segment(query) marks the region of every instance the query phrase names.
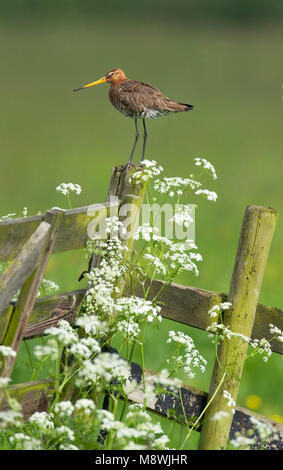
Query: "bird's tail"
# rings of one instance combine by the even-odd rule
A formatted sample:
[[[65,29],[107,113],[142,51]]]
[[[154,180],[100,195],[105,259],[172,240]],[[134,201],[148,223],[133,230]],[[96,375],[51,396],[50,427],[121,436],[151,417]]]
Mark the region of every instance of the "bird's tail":
[[[188,111],[193,109],[194,107],[193,105],[182,103],[178,103],[184,106],[184,111]]]

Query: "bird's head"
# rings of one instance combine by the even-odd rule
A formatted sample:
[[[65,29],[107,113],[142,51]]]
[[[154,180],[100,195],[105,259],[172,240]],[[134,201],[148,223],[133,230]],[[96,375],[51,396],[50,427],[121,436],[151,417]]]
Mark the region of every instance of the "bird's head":
[[[117,68],[113,69],[112,69],[101,78],[99,80],[90,83],[74,90],[75,91],[91,87],[92,86],[108,82],[114,85],[125,80],[126,80],[126,76],[123,70]]]

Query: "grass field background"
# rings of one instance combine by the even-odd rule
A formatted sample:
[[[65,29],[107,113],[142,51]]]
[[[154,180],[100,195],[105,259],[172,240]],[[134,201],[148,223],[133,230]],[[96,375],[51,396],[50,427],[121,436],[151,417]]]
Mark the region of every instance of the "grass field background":
[[[79,183],[83,189],[82,194],[71,199],[74,207],[104,201],[112,166],[126,162],[134,139],[134,124],[115,110],[108,101],[108,85],[103,85],[74,94],[73,89],[99,78],[112,67],[122,67],[130,78],[154,84],[169,97],[195,105],[194,111],[148,122],[148,144],[146,158],[157,160],[164,168],[165,176],[185,176],[194,171],[193,157],[205,157],[214,164],[218,175],[218,181],[207,180],[207,186],[218,193],[218,202],[200,202],[196,216],[196,242],[204,258],[198,279],[188,274],[179,278],[181,283],[221,292],[228,292],[244,210],[248,204],[270,205],[281,212],[283,195],[282,174],[282,121],[283,103],[282,28],[269,26],[179,25],[149,20],[131,23],[125,20],[77,19],[65,20],[6,22],[0,30],[1,72],[1,121],[0,130],[1,152],[0,216],[12,211],[20,215],[23,207],[27,205],[29,215],[57,206],[67,208],[66,200],[54,190],[61,181]],[[282,419],[282,358],[275,354],[266,365],[260,358],[247,361],[240,390],[238,405],[254,407],[260,413]],[[279,216],[260,295],[260,302],[282,308],[283,230]],[[45,276],[58,283],[62,291],[82,287],[76,280],[87,263],[81,251],[52,256]],[[165,320],[159,332],[151,331],[147,336],[146,365],[153,368],[159,365],[158,357],[165,358],[171,348],[159,339],[177,325]],[[207,391],[214,358],[214,350],[206,334],[189,327],[181,327],[183,331],[191,334],[204,357],[211,361],[207,372],[190,383]],[[12,375],[16,382],[26,378],[28,372],[19,360]],[[138,163],[141,150],[140,144],[135,158]],[[261,400],[252,402],[251,395],[259,396]]]

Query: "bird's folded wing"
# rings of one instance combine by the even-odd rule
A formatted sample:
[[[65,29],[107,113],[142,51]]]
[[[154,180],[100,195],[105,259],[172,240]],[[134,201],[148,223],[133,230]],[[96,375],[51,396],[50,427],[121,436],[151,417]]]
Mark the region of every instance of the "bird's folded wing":
[[[119,90],[119,98],[122,104],[129,107],[133,110],[140,112],[146,109],[158,109],[156,110],[167,108],[169,105],[171,100],[164,95],[156,88],[150,85],[140,82],[130,81],[124,86],[122,85]]]

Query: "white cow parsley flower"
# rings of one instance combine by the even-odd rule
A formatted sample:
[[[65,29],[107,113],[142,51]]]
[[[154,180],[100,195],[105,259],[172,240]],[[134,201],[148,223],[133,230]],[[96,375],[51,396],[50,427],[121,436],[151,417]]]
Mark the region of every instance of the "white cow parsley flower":
[[[177,368],[183,368],[190,378],[194,378],[195,374],[194,369],[198,368],[203,373],[205,370],[207,362],[195,347],[193,339],[189,336],[180,331],[169,331],[169,337],[166,343],[176,343],[178,352],[183,349],[182,353],[177,356],[173,356],[171,359],[176,363]]]
[[[216,172],[214,167],[209,161],[204,158],[200,158],[198,157],[194,159],[195,163],[196,166],[200,166],[202,167],[209,172],[214,180],[218,179],[217,178]]]
[[[62,183],[56,187],[56,190],[60,193],[67,196],[71,192],[73,192],[78,195],[80,194],[82,190],[80,185],[79,184],[69,183]]]
[[[15,357],[17,353],[12,348],[8,346],[0,345],[0,355],[4,356],[5,357],[12,356],[10,357]]]
[[[200,189],[195,192],[196,195],[200,195],[202,194],[208,199],[206,200],[216,201],[217,199],[217,195],[214,191],[210,191],[206,189]]]
[[[39,428],[44,429],[42,430],[54,429],[54,424],[53,419],[54,415],[52,413],[48,413],[44,411],[42,412],[36,412],[31,415],[28,422],[36,424]]]

